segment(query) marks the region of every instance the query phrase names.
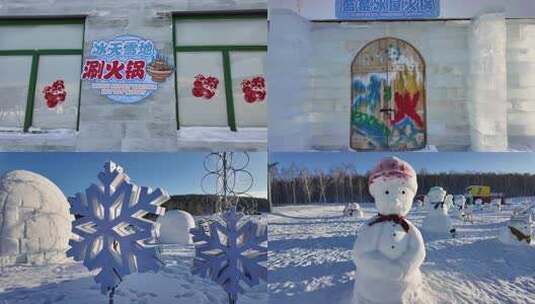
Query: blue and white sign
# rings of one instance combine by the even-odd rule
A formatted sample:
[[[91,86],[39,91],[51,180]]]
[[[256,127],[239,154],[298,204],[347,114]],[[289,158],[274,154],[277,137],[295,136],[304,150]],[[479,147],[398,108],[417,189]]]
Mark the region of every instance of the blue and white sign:
[[[122,35],[109,40],[99,40],[93,41],[89,57],[85,59],[81,79],[90,81],[93,89],[99,90],[100,94],[105,96],[111,100],[121,103],[134,103],[140,101],[149,96],[158,89],[158,83],[166,80],[173,72],[174,68],[168,64],[166,58],[159,55],[158,51],[152,41],[131,35]]]
[[[336,0],[336,16],[338,19],[355,20],[390,20],[419,19],[431,19],[440,17],[440,0]]]

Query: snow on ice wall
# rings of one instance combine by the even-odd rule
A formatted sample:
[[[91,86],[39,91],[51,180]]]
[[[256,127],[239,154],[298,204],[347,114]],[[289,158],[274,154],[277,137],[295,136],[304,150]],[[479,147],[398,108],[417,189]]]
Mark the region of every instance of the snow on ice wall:
[[[384,37],[395,37],[410,42],[422,55],[426,64],[427,113],[428,145],[437,146],[439,150],[456,150],[475,149],[502,150],[507,148],[507,134],[516,146],[527,143],[535,137],[535,110],[530,101],[535,92],[535,79],[532,72],[535,68],[535,35],[535,21],[523,19],[496,22],[494,28],[501,31],[497,34],[483,34],[477,37],[477,44],[471,41],[476,21],[469,20],[393,22],[310,22],[290,10],[279,9],[271,11],[270,19],[279,25],[271,28],[270,52],[291,45],[293,49],[285,54],[281,51],[269,55],[268,64],[281,79],[271,82],[270,91],[277,93],[277,106],[270,105],[270,147],[274,150],[300,149],[310,150],[348,149],[349,140],[350,67],[355,55],[369,42]],[[487,75],[475,70],[475,60],[485,58],[492,64],[486,68],[493,66],[502,74],[493,80],[495,86],[501,83],[501,93],[497,95],[493,91],[493,109],[500,112],[500,122],[488,133],[491,128],[479,128],[484,123],[486,112],[479,113],[477,119],[470,119],[469,103],[483,103],[483,91],[493,89],[482,85],[489,83]],[[507,40],[507,53],[500,52],[497,58],[485,56],[481,49],[470,51],[471,47],[489,46],[488,51],[495,52],[504,48]],[[471,137],[471,130],[485,131],[484,135]],[[476,93],[471,87],[472,82],[478,84],[480,88]],[[509,118],[507,114],[507,92],[509,96]],[[285,121],[278,118],[287,116],[293,118]],[[472,75],[479,75],[480,79],[471,80]],[[274,55],[286,55],[286,59],[279,58]],[[490,118],[497,119],[497,113]],[[508,135],[507,124],[511,126]],[[504,81],[509,75],[509,83]]]
[[[470,100],[468,110],[470,125],[471,148],[476,151],[502,151],[507,149],[507,78],[506,55],[506,30],[505,17],[501,14],[487,14],[477,17],[472,23],[469,40],[470,44],[470,71],[469,84]]]
[[[174,88],[175,78],[173,74],[166,82],[159,84],[159,88],[153,95],[139,103],[132,105],[124,105],[114,104],[93,90],[87,82],[83,82],[81,89],[80,130],[78,136],[26,136],[22,139],[14,141],[12,137],[0,140],[0,148],[12,150],[33,150],[37,147],[42,150],[119,151],[144,151],[157,149],[163,151],[176,150],[178,144],[176,122],[176,101]],[[114,1],[102,0],[89,1],[85,0],[53,0],[47,1],[25,0],[3,2],[0,6],[0,16],[47,16],[62,17],[72,15],[86,15],[84,57],[89,54],[92,41],[96,39],[108,39],[121,34],[132,34],[153,40],[157,48],[162,49],[173,65],[172,13],[223,11],[258,10],[267,8],[267,0],[118,0]]]
[[[42,263],[65,256],[65,251],[68,247],[68,241],[70,237],[71,223],[71,217],[69,213],[69,204],[66,198],[59,188],[49,180],[42,176],[28,171],[19,170],[7,173],[0,178],[0,265],[6,265],[16,263]]]

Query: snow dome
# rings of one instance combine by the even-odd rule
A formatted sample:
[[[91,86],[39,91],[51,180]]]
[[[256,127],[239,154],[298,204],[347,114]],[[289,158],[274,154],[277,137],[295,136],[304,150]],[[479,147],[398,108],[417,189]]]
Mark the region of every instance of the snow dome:
[[[71,216],[69,212],[69,203],[60,189],[53,183],[45,177],[29,171],[18,170],[7,173],[0,178],[0,265],[23,263],[31,263],[42,264],[64,256],[67,248],[71,229]]]
[[[166,212],[164,215],[159,217],[157,222],[160,224],[159,231],[159,239],[160,243],[178,244],[183,245],[192,244],[192,238],[190,233],[190,229],[195,227],[195,221],[191,214],[187,212],[180,210],[171,210]]]

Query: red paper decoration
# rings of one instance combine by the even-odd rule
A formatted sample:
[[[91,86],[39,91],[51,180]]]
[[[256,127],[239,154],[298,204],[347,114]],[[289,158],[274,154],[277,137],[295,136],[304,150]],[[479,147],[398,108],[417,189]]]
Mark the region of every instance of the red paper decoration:
[[[54,108],[65,101],[67,93],[65,90],[64,81],[62,80],[57,80],[51,85],[49,85],[45,87],[43,91],[44,95],[48,108]]]
[[[251,79],[247,79],[243,80],[241,84],[242,86],[242,90],[244,94],[244,98],[247,103],[262,102],[265,100],[266,94],[265,80],[263,76],[258,76]]]
[[[204,99],[209,100],[215,95],[219,82],[218,78],[211,76],[205,77],[204,75],[200,74],[196,76],[194,81],[192,91],[193,96]]]

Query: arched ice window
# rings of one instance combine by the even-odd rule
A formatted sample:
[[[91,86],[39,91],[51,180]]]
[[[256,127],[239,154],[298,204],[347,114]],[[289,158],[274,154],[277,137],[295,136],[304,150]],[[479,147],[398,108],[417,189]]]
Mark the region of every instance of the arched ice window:
[[[351,68],[351,80],[352,88],[350,146],[356,150],[416,150],[425,148],[427,139],[426,130],[426,110],[425,63],[419,52],[410,44],[402,40],[394,38],[383,38],[371,42],[362,48],[354,59]]]

